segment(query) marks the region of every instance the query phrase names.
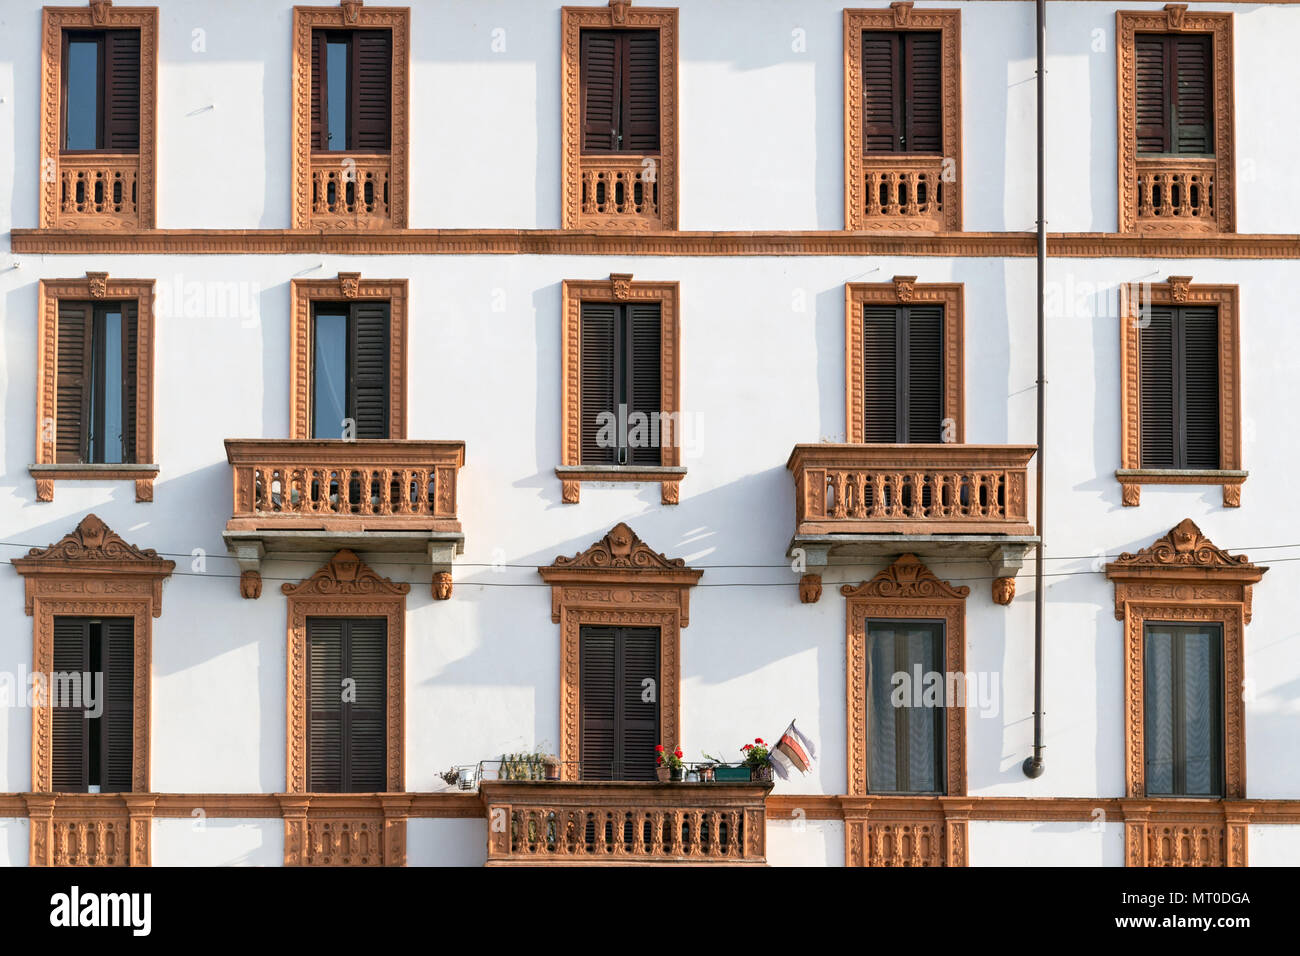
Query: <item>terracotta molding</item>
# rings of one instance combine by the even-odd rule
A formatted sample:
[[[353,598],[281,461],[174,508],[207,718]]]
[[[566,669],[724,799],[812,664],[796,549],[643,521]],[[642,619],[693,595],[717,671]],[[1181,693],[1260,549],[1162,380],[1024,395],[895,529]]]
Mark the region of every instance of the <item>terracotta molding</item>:
[[[961,60],[960,11],[955,9],[914,8],[912,2],[895,2],[887,9],[845,9],[843,13],[844,66],[845,196],[845,223],[848,230],[917,230],[960,231],[962,222]],[[920,30],[940,32],[943,111],[943,140],[941,156],[933,157],[902,154],[867,155],[863,141],[863,117],[862,36],[864,31],[916,31]],[[943,210],[938,216],[888,214],[868,217],[865,206],[866,190],[863,184],[869,168],[917,170],[922,166],[932,176],[936,171],[944,190]],[[951,162],[952,178],[945,180]]]
[[[964,396],[964,288],[962,284],[917,284],[914,276],[896,276],[890,283],[846,283],[845,334],[846,401],[846,439],[848,443],[863,443],[865,439],[864,404],[865,374],[863,364],[863,310],[866,305],[885,305],[938,304],[943,307],[943,359],[944,417],[953,423],[955,444],[965,441]]]
[[[866,702],[867,663],[866,658],[867,621],[871,618],[943,620],[944,624],[944,671],[965,674],[965,603],[971,589],[941,581],[913,554],[904,554],[868,582],[840,587],[846,599],[847,701],[847,766],[848,788],[850,796],[866,796],[870,794],[865,757],[868,737]],[[945,772],[947,797],[966,796],[965,729],[965,700],[945,705],[946,733]]]
[[[138,463],[154,463],[153,403],[155,318],[154,313],[155,280],[113,279],[106,273],[87,273],[83,279],[41,279],[38,284],[37,335],[36,453],[35,464],[56,465],[56,443],[58,358],[57,353],[59,300],[96,300],[135,301],[137,314],[137,355],[135,444],[134,457]],[[159,472],[145,473],[138,468],[124,468],[120,471],[85,469],[69,464],[66,470],[34,470],[30,472],[36,481],[37,501],[53,501],[54,480],[135,480],[137,501],[152,501],[154,480]]]
[[[597,542],[572,557],[558,556],[552,565],[537,569],[543,580],[552,586],[552,621],[560,625],[561,639],[560,735],[559,756],[566,779],[572,779],[581,754],[579,691],[580,630],[583,625],[652,626],[660,630],[660,722],[662,739],[680,743],[680,631],[689,625],[689,592],[704,572],[686,567],[682,558],[670,559],[648,547],[627,524],[619,523]]]
[[[350,617],[365,616],[386,618],[387,649],[386,775],[388,791],[401,792],[404,788],[404,624],[408,584],[381,577],[349,550],[341,550],[310,577],[298,583],[283,583],[280,590],[287,596],[288,641],[287,682],[287,793],[298,795],[308,792],[307,765],[309,742],[307,738],[308,678],[307,617]]]
[[[678,220],[678,94],[678,13],[677,9],[634,7],[625,2],[601,7],[561,7],[561,98],[562,224],[565,229],[636,232],[676,229]],[[654,172],[659,188],[658,217],[635,215],[583,215],[582,202],[580,34],[583,29],[658,29],[660,38],[660,82],[659,86],[660,148],[658,155],[602,154],[599,160],[633,160],[639,165],[646,161],[657,162]]]
[[[162,583],[174,570],[175,562],[159,558],[156,552],[127,543],[92,513],[85,516],[74,531],[44,549],[31,548],[26,557],[13,559],[11,564],[24,581],[24,611],[33,618],[33,672],[48,675],[54,671],[54,623],[56,615],[132,617],[134,641],[133,674],[133,732],[132,789],[136,792],[148,792],[150,775],[149,754],[151,649],[152,643],[151,619],[161,616]],[[32,790],[42,792],[52,790],[52,702],[47,698],[32,708]]]
[[[1231,555],[1213,545],[1190,519],[1184,519],[1165,536],[1136,553],[1125,553],[1106,566],[1106,575],[1115,585],[1115,618],[1124,622],[1126,781],[1126,797],[1145,798],[1144,628],[1148,620],[1221,624],[1223,636],[1224,776],[1225,797],[1236,800],[1246,798],[1245,717],[1241,689],[1244,676],[1244,629],[1251,619],[1252,588],[1269,568],[1251,564],[1245,555]]]
[[[1121,435],[1121,470],[1116,476],[1122,487],[1122,503],[1127,506],[1140,505],[1140,484],[1222,484],[1224,507],[1238,507],[1244,475],[1221,475],[1192,471],[1182,475],[1142,470],[1141,450],[1140,341],[1142,300],[1145,295],[1151,306],[1211,305],[1218,310],[1218,329],[1220,468],[1227,473],[1242,470],[1241,358],[1239,293],[1236,285],[1193,285],[1189,276],[1170,276],[1165,283],[1120,285]]]
[[[406,394],[408,279],[361,279],[359,273],[341,273],[334,279],[291,279],[290,284],[291,358],[289,371],[291,439],[312,439],[311,411],[312,405],[311,387],[313,363],[312,330],[312,304],[317,301],[386,301],[389,306],[389,439],[405,439],[407,427],[407,405]]]
[[[581,467],[581,307],[583,302],[654,302],[660,305],[660,401],[664,418],[660,428],[661,467],[680,468],[679,440],[673,426],[679,419],[682,406],[680,302],[679,282],[635,282],[628,274],[612,274],[608,280],[563,280],[562,285],[561,325],[562,390],[561,403],[561,464],[564,471],[556,470],[562,481],[562,500],[566,503],[578,503],[581,480],[618,481],[660,481],[662,504],[677,504],[680,480],[686,473],[658,474],[631,466],[618,471],[576,472],[567,470]]]
[[[75,232],[99,230],[110,235],[153,229],[155,223],[157,60],[159,21],[158,7],[116,6],[100,1],[81,7],[42,7],[42,63],[39,221],[42,229],[68,228]],[[138,29],[140,33],[139,154],[108,153],[84,154],[92,160],[99,158],[124,168],[134,166],[136,205],[134,213],[120,216],[100,213],[64,213],[60,211],[60,191],[63,178],[61,136],[64,31],[85,29]]]
[[[589,230],[408,230],[348,233],[301,230],[232,230],[174,229],[104,235],[78,230],[15,229],[10,233],[13,253],[58,255],[65,254],[287,255],[304,253],[342,255],[536,255],[685,257],[772,256],[930,256],[959,258],[1034,257],[1036,248],[1033,233],[983,232],[921,234],[830,231],[677,231],[630,235],[604,234]],[[1173,235],[1096,233],[1048,233],[1050,258],[1261,259],[1289,260],[1300,258],[1300,237],[1290,234]]]
[[[402,229],[407,225],[409,139],[410,8],[365,7],[360,3],[347,0],[336,7],[293,7],[292,110],[292,224],[295,229],[309,228],[336,231],[368,229],[378,227]],[[388,215],[369,222],[360,215],[314,213],[312,209],[311,88],[311,37],[313,29],[387,29],[391,31],[391,123],[388,159]],[[354,158],[358,166],[376,157],[358,153]],[[341,164],[350,154],[342,152],[334,154]]]
[[[1189,12],[1185,5],[1169,4],[1162,10],[1116,11],[1118,115],[1118,220],[1120,233],[1147,231],[1168,235],[1190,231],[1231,233],[1235,230],[1233,13],[1227,12]],[[1214,221],[1193,223],[1138,218],[1138,175],[1135,34],[1140,33],[1176,33],[1210,34],[1213,44],[1215,153],[1213,167]],[[1179,157],[1159,157],[1175,166]]]

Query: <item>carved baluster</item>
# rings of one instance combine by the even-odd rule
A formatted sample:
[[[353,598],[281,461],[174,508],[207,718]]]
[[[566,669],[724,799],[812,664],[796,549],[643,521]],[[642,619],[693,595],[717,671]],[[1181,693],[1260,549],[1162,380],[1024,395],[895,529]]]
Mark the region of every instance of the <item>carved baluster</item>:
[[[845,517],[845,503],[844,499],[845,477],[844,472],[837,471],[832,474],[832,490],[833,507],[831,511],[831,516],[837,519]]]

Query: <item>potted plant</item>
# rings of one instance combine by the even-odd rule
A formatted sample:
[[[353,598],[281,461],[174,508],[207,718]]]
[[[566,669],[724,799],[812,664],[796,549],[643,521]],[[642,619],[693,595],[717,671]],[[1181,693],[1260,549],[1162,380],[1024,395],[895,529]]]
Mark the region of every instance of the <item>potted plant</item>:
[[[743,764],[727,763],[720,758],[714,757],[706,753],[705,757],[712,765],[713,774],[712,779],[717,782],[725,782],[748,781],[752,778],[749,767]]]
[[[556,755],[547,753],[542,756],[542,761],[544,773],[544,779],[551,781],[559,780],[560,776],[561,763],[559,759]]]
[[[452,767],[440,774],[441,779],[449,786],[456,785],[460,777],[460,770],[455,767]]]
[[[770,781],[772,777],[772,772],[769,748],[761,738],[755,738],[754,743],[745,745],[741,748],[744,755],[743,765],[750,770],[750,779],[756,781]]]
[[[659,743],[656,747],[657,775],[659,780],[665,782],[671,780],[675,782],[681,782],[685,776],[685,766],[682,759],[683,753],[679,746],[669,750],[663,745]]]
[[[707,754],[703,754],[705,762],[698,764],[696,768],[700,782],[713,782],[715,778],[716,769],[720,761],[711,757]]]

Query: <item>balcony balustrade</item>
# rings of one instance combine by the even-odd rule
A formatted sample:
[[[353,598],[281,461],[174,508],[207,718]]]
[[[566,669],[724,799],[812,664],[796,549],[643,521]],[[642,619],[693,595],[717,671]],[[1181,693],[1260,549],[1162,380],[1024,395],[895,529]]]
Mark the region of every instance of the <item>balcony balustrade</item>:
[[[138,154],[96,153],[64,154],[58,158],[58,199],[56,227],[63,229],[133,229],[140,227],[138,204],[138,181],[140,162]]]
[[[662,229],[658,179],[659,157],[638,155],[622,156],[597,155],[581,157],[581,227],[598,229]]]
[[[313,154],[311,161],[310,227],[343,230],[392,228],[390,192],[391,157],[387,154],[350,155],[342,153]]]
[[[1138,158],[1137,221],[1139,229],[1147,231],[1214,232],[1224,231],[1218,220],[1220,211],[1216,205],[1215,184],[1217,162],[1215,158]]]

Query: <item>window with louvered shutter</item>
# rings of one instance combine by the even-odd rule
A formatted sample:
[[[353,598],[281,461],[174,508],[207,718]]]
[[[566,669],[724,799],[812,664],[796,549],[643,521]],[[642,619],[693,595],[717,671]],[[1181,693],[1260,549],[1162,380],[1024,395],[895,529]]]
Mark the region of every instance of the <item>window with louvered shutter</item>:
[[[132,300],[116,303],[59,302],[56,333],[57,365],[55,430],[56,461],[60,463],[130,463],[136,461],[136,408],[138,380],[138,303]]]
[[[657,628],[602,627],[588,626],[580,628],[579,670],[580,756],[583,780],[653,780],[656,776],[655,746],[659,743],[659,698],[660,634]],[[647,686],[653,686],[655,693],[647,695]]]
[[[867,784],[870,793],[942,793],[945,789],[944,769],[946,721],[942,693],[937,703],[924,697],[925,674],[944,674],[943,644],[944,628],[939,622],[868,620],[866,642]],[[894,680],[900,673],[908,678],[904,683]]]
[[[866,154],[895,153],[943,153],[943,118],[941,36],[939,32],[891,32],[868,30],[862,33],[863,119],[863,148]]]
[[[1214,155],[1213,58],[1213,39],[1210,35],[1182,34],[1138,34],[1135,39],[1137,150],[1143,154]]]
[[[314,438],[335,439],[343,436],[343,419],[350,418],[355,424],[355,437],[362,439],[384,439],[389,437],[390,337],[390,305],[386,302],[326,303],[313,303],[313,386],[312,433]]]
[[[58,307],[56,346],[57,352],[56,410],[55,431],[56,459],[57,463],[81,463],[88,459],[88,413],[91,405],[90,392],[91,383],[93,308],[90,304],[60,301]]]
[[[381,792],[387,790],[386,757],[387,620],[381,618],[307,618],[308,655],[308,786],[312,792]]]
[[[1149,622],[1144,627],[1145,782],[1147,796],[1223,797],[1223,727],[1222,628],[1213,624],[1184,625]]]
[[[943,367],[944,311],[941,305],[894,306],[866,304],[863,309],[864,440],[868,442],[895,443],[931,443],[941,441],[943,428],[944,380]]]
[[[140,32],[136,29],[101,31],[65,31],[63,64],[64,116],[62,146],[68,150],[99,150],[122,153],[137,153],[139,148],[140,108]]]
[[[134,620],[127,618],[95,618],[55,617],[53,669],[49,686],[52,706],[52,788],[58,792],[87,792],[92,785],[104,792],[131,792],[134,738]],[[96,704],[101,708],[97,716],[89,716]],[[100,674],[101,682],[96,687],[95,676]]]
[[[392,104],[392,36],[390,30],[363,30],[349,31],[313,30],[311,46],[311,142],[313,150],[387,151],[390,147]]]
[[[654,153],[660,150],[660,39],[658,30],[582,30],[580,34],[581,148],[583,153]]]
[[[659,417],[662,411],[661,352],[662,315],[660,303],[628,303],[584,302],[581,307],[580,382],[582,464],[660,465],[662,461],[662,436]]]
[[[1219,328],[1217,308],[1205,306],[1181,307],[1150,305],[1146,314],[1146,325],[1139,330],[1140,468],[1214,470],[1220,468]]]

